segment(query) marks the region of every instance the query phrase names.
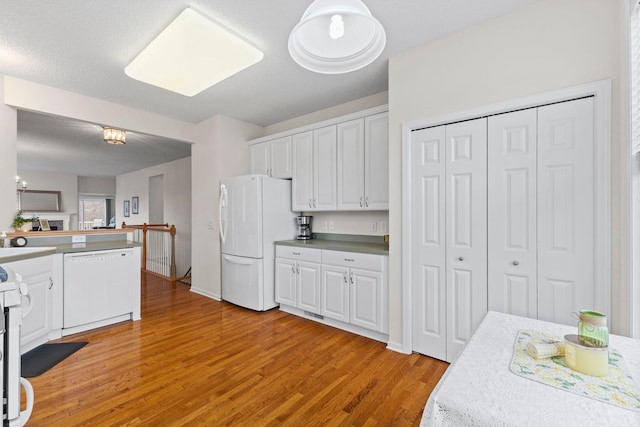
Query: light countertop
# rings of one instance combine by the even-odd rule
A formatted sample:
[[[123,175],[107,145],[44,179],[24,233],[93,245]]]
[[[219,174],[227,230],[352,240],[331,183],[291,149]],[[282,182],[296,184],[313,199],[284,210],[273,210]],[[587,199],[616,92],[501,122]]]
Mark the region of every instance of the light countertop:
[[[389,247],[383,241],[379,243],[380,238],[375,237],[368,239],[358,239],[359,236],[354,236],[352,240],[346,240],[350,238],[347,235],[340,240],[336,240],[329,236],[326,238],[317,238],[306,240],[293,240],[275,241],[276,245],[300,247],[348,252],[382,255],[389,255]],[[357,241],[359,240],[366,240],[364,241]]]

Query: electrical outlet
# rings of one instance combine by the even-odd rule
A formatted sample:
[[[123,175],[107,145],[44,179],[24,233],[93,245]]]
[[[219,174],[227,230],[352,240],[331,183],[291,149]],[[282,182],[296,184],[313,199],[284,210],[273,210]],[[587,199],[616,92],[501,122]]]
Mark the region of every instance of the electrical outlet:
[[[72,235],[72,243],[86,243],[86,235]]]
[[[387,232],[387,223],[384,221],[380,223],[380,231],[383,232]]]
[[[209,230],[213,230],[215,229],[214,225],[214,221],[208,221],[208,228]]]
[[[321,225],[321,229],[326,230],[327,230],[328,226],[328,222],[325,220],[323,220]]]
[[[376,232],[377,230],[377,222],[373,222],[372,224],[372,228],[371,231]]]
[[[333,221],[329,221],[329,230],[333,230],[334,229],[334,225]]]

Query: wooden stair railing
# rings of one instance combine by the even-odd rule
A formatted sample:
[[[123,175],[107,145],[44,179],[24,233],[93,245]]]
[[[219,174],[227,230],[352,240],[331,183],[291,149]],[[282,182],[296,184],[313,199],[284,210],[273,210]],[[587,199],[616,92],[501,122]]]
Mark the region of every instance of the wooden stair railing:
[[[164,224],[145,224],[139,225],[127,224],[123,222],[121,227],[136,230],[134,234],[134,241],[142,243],[142,254],[141,267],[142,271],[173,281],[176,281],[184,278],[184,276],[177,277],[176,273],[175,252],[175,241],[176,229],[174,225]],[[149,240],[157,240],[150,237],[155,233],[168,233],[170,239],[167,246],[167,239],[163,239],[160,247],[156,244],[150,245]],[[167,254],[169,261],[165,262]],[[165,270],[168,265],[168,271]]]

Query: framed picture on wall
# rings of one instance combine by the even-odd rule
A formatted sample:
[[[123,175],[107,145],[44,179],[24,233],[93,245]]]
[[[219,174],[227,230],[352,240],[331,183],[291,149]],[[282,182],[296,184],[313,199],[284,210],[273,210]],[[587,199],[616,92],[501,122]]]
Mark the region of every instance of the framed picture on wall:
[[[41,219],[43,218],[39,219],[40,229],[42,231],[51,231],[49,223],[47,219]]]
[[[139,212],[138,205],[139,201],[139,197],[138,196],[134,196],[133,198],[132,196],[132,203],[131,210],[132,214],[138,214]]]
[[[129,208],[130,204],[129,200],[124,200],[123,205],[123,215],[124,217],[128,217],[130,216],[129,212]]]

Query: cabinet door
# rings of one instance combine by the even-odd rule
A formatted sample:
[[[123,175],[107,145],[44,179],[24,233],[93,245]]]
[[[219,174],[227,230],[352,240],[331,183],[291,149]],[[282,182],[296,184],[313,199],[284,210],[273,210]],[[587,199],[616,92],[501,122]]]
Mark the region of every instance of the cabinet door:
[[[446,126],[446,214],[447,304],[447,360],[452,361],[463,348],[487,312],[487,203],[486,153],[487,138],[486,119],[482,118]]]
[[[276,258],[275,263],[275,298],[278,303],[295,307],[296,303],[296,281],[297,277],[296,272],[296,262],[292,260],[280,258]]]
[[[364,209],[365,200],[364,165],[364,118],[342,123],[337,126],[337,210],[360,210]]]
[[[270,147],[269,142],[266,142],[258,144],[252,145],[250,149],[250,169],[252,174],[262,174],[269,175],[270,163]]]
[[[349,272],[348,268],[326,265],[322,265],[322,302],[321,307],[323,316],[348,323],[350,321],[349,310]]]
[[[23,282],[27,285],[28,297],[22,297],[23,315],[28,312],[22,321],[20,339],[20,351],[24,353],[46,342],[51,328],[51,306],[52,300],[51,296],[52,278],[52,256],[45,256],[36,258],[7,263],[6,266],[22,276]]]
[[[308,211],[313,210],[314,170],[314,166],[313,133],[310,131],[292,136],[293,165],[292,182],[292,211]]]
[[[364,182],[365,190],[365,208],[371,210],[389,210],[388,171],[388,112],[375,115],[364,118],[365,128],[364,168],[365,178]]]
[[[488,118],[488,294],[488,309],[531,318],[537,318],[537,281],[536,238],[537,234],[536,205],[537,112],[535,108],[492,116]]]
[[[292,140],[291,136],[285,137],[270,141],[270,177],[285,179],[292,178]]]
[[[538,296],[539,301],[538,314],[539,319],[560,323],[576,325],[570,313],[585,307],[595,307],[598,311],[600,302],[595,298],[594,267],[600,260],[595,259],[595,217],[594,150],[593,97],[550,105],[538,108],[538,267],[539,271]]]
[[[334,125],[312,131],[313,132],[314,148],[313,154],[314,162],[314,187],[313,208],[316,210],[335,210],[337,206],[337,188],[336,181],[337,175],[336,152],[336,126]]]
[[[359,326],[379,332],[388,333],[387,321],[383,305],[385,300],[382,290],[383,280],[383,273],[358,269],[350,269],[349,275],[350,285],[350,323]]]
[[[297,307],[301,309],[314,313],[319,314],[321,310],[320,307],[320,287],[321,283],[320,276],[320,264],[298,261],[296,268],[297,277],[297,283],[298,281],[296,292],[297,300]]]
[[[412,205],[411,220],[415,231],[411,240],[412,248],[412,257],[411,280],[412,284],[413,350],[441,360],[446,360],[446,284],[445,193],[445,125],[412,132],[412,150],[411,154],[412,168]]]

